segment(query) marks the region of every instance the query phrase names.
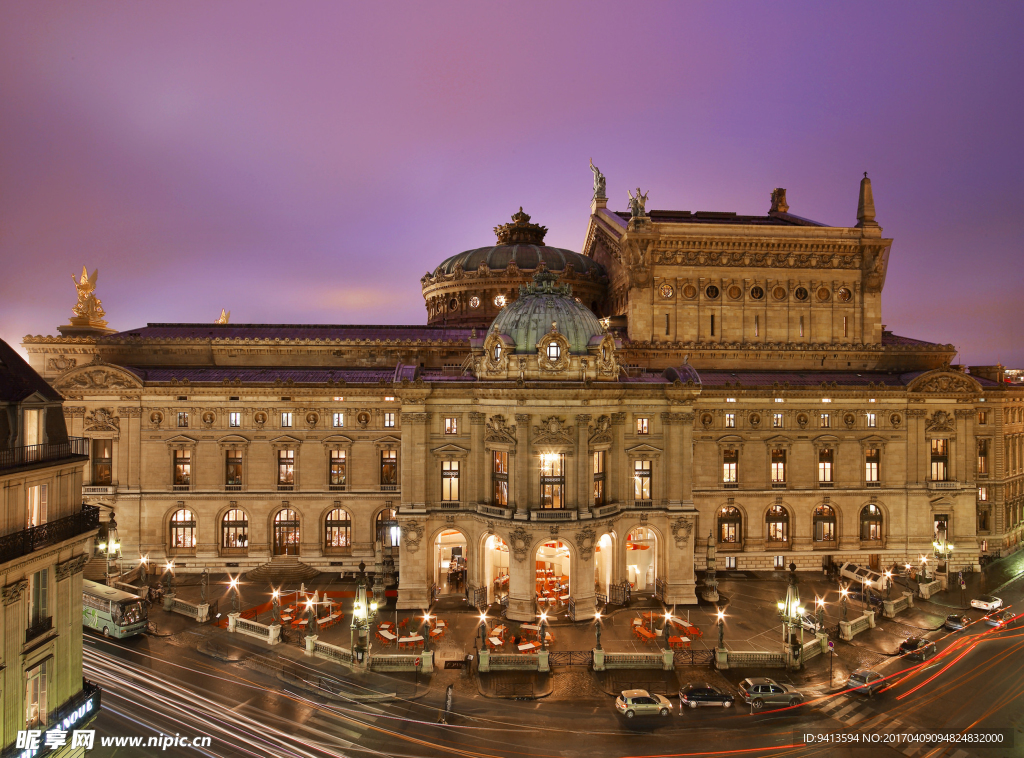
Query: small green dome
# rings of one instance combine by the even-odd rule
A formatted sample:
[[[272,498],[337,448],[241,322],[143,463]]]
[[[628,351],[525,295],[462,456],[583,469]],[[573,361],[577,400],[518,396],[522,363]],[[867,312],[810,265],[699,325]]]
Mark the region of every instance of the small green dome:
[[[536,352],[538,342],[551,331],[554,322],[556,331],[568,340],[570,353],[576,355],[586,354],[588,345],[599,343],[605,331],[597,317],[589,309],[574,298],[570,285],[556,285],[557,275],[550,272],[539,272],[533,277],[534,283],[521,286],[519,298],[504,308],[492,322],[487,335],[496,334],[512,340],[515,345],[515,354],[532,354]]]

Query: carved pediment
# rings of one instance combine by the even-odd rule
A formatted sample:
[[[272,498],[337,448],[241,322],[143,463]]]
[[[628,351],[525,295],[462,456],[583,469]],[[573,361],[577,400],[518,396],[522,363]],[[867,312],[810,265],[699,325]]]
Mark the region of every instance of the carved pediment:
[[[459,458],[465,458],[471,453],[469,449],[461,446],[449,443],[440,446],[431,450],[431,452],[435,457],[448,459]]]
[[[591,444],[600,443],[612,443],[612,436],[610,431],[611,425],[611,418],[607,415],[600,415],[595,424],[590,425],[588,429],[589,435],[589,441]]]
[[[349,446],[353,444],[353,440],[349,437],[344,435],[331,435],[321,440],[321,444],[325,446]]]
[[[516,426],[507,424],[504,416],[500,415],[494,415],[486,423],[485,441],[500,442],[512,444],[516,444]]]
[[[86,431],[119,431],[119,420],[112,408],[98,408],[85,414],[85,427]]]
[[[140,378],[134,374],[120,367],[103,364],[87,364],[80,368],[72,369],[62,376],[55,382],[54,387],[60,392],[86,392],[96,390],[119,390],[138,389],[142,388],[143,384]]]
[[[913,392],[939,394],[976,394],[982,392],[982,387],[976,380],[969,376],[961,373],[943,369],[938,369],[922,375],[911,382],[908,388],[908,392]]]
[[[627,456],[631,458],[639,458],[658,457],[664,451],[646,443],[642,443],[626,449]]]
[[[289,435],[282,435],[270,440],[270,444],[274,446],[289,447],[298,446],[302,444],[302,440],[296,437]]]
[[[374,441],[374,445],[385,447],[396,446],[400,446],[402,440],[392,435],[385,435],[385,436],[378,438]]]
[[[933,413],[931,417],[926,419],[925,425],[926,431],[933,432],[951,432],[955,431],[955,419],[954,415],[942,410],[938,410]]]
[[[170,438],[165,441],[168,446],[180,447],[185,446],[193,446],[197,444],[197,440],[191,437],[184,435],[176,435]]]
[[[219,445],[234,448],[243,447],[248,445],[250,441],[244,436],[236,434],[228,434],[217,440]]]
[[[550,444],[573,445],[573,439],[574,427],[568,424],[557,416],[551,416],[538,425],[533,426],[533,442],[537,444]]]

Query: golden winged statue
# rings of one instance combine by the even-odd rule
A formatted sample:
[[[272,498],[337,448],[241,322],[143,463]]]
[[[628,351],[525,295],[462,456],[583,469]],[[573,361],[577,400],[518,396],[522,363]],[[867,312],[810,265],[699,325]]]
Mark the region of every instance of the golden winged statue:
[[[222,308],[220,316],[214,323],[219,324],[228,324],[230,317],[230,312]]]
[[[98,272],[96,268],[90,277],[87,272],[87,268],[83,266],[82,274],[78,280],[73,273],[72,278],[78,294],[78,300],[72,311],[79,319],[87,321],[90,325],[105,326],[107,322],[103,320],[105,313],[102,307],[100,299],[94,296]]]

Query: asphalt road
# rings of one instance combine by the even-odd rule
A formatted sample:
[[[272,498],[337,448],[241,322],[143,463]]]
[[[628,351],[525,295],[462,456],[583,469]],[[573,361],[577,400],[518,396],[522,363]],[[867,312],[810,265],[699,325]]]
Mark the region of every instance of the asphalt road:
[[[880,665],[893,687],[871,698],[855,694],[805,693],[808,702],[792,710],[752,714],[747,705],[725,710],[712,708],[627,720],[616,714],[611,699],[515,701],[458,696],[448,726],[436,724],[444,693],[438,687],[419,700],[374,704],[327,702],[283,684],[271,674],[212,659],[191,648],[171,646],[165,639],[146,637],[118,642],[86,634],[85,675],[103,685],[103,710],[94,722],[98,746],[89,756],[120,758],[163,755],[169,758],[257,756],[319,758],[323,756],[463,756],[505,758],[564,756],[685,756],[738,755],[847,756],[902,755],[954,758],[1024,756],[1024,624],[1003,631],[978,623],[957,634],[934,633],[940,655],[922,664],[895,658]],[[156,734],[211,737],[209,747],[99,747],[99,739],[113,735],[149,737]],[[1004,730],[1003,744],[938,746],[915,740],[930,733]],[[1024,612],[1020,579],[999,590],[1001,598]],[[884,735],[909,735],[912,741],[899,744],[864,740],[909,739]],[[803,743],[806,734],[824,735],[827,742]],[[1006,735],[1014,737],[1015,747],[1007,746]]]

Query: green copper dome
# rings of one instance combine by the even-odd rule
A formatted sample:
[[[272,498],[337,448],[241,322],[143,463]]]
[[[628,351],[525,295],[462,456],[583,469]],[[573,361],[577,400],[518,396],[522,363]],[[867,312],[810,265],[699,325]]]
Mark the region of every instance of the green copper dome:
[[[532,354],[536,352],[538,342],[552,330],[553,322],[556,330],[568,340],[570,353],[576,355],[586,354],[589,345],[600,341],[605,332],[598,319],[588,308],[575,300],[570,285],[556,285],[557,274],[549,272],[539,272],[533,277],[534,283],[521,286],[519,298],[504,308],[492,323],[486,335],[497,334],[512,340],[515,345],[515,354]]]

